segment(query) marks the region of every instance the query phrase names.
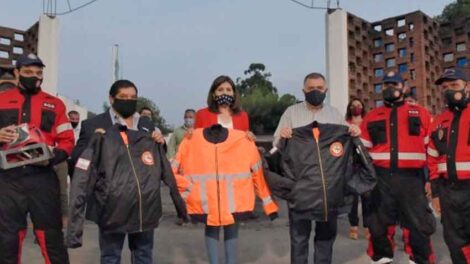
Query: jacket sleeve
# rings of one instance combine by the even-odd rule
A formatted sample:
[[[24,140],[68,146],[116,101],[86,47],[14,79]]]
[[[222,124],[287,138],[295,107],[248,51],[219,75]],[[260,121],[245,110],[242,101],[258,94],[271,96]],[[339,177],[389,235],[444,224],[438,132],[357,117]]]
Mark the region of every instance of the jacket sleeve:
[[[280,167],[281,158],[281,154],[279,150],[274,153],[267,153],[263,150],[260,150],[260,155],[262,159],[263,166],[263,170],[266,181],[273,195],[282,199],[286,200],[288,195],[291,191],[295,182],[290,179],[282,176]]]
[[[436,135],[436,130],[437,124],[436,122],[431,125],[431,129],[429,131],[429,143],[427,147],[427,164],[429,171],[429,179],[431,183],[432,192],[431,192],[433,197],[439,197],[439,185],[440,179],[438,171],[438,163],[441,161],[442,157],[438,150],[436,144],[438,144],[438,138],[434,135]]]
[[[59,105],[58,103],[56,110],[55,131],[55,137],[56,149],[54,153],[56,157],[53,161],[53,164],[57,164],[67,159],[68,156],[70,156],[75,144],[73,129],[66,115],[65,110],[65,106],[61,100]]]
[[[264,210],[267,215],[271,215],[277,213],[278,207],[272,198],[271,193],[265,180],[263,170],[262,161],[258,151],[256,147],[253,142],[249,142],[252,144],[252,157],[253,157],[251,165],[251,172],[256,194],[262,201]]]
[[[360,140],[365,148],[369,149],[373,147],[373,143],[372,142],[371,137],[367,128],[368,124],[368,122],[367,115],[366,115],[361,123],[360,130],[361,128],[361,131]]]
[[[347,184],[355,193],[359,194],[363,194],[369,192],[373,190],[377,182],[375,170],[372,163],[371,158],[364,146],[359,138],[353,136],[352,140],[354,148],[354,154],[353,159],[355,164],[353,164],[355,170],[354,171],[352,176]]]
[[[168,160],[165,155],[165,152],[161,144],[156,144],[159,149],[159,154],[162,170],[162,178],[165,184],[169,187],[170,191],[170,195],[173,202],[177,211],[178,218],[186,219],[187,217],[186,205],[179,192],[178,193],[178,188],[175,177],[172,170],[171,166]]]
[[[74,167],[78,159],[87,146],[89,142],[92,135],[93,131],[91,131],[92,128],[90,127],[89,120],[85,120],[81,123],[82,127],[80,131],[79,137],[75,147],[72,152],[71,157],[70,163],[73,164],[71,171],[73,175]]]
[[[85,211],[87,200],[89,195],[88,191],[93,189],[94,182],[92,179],[96,176],[100,153],[102,138],[102,134],[94,134],[89,143],[76,162],[73,179],[71,182],[70,191],[69,214],[69,221],[66,234],[65,242],[67,247],[72,248],[82,247],[82,243],[83,227],[85,219]]]

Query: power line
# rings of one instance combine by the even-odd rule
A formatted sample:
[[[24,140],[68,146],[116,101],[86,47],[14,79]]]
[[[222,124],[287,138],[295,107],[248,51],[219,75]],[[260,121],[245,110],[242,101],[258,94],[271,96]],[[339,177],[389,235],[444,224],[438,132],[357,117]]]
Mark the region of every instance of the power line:
[[[65,15],[73,12],[83,8],[89,5],[90,5],[95,2],[99,0],[92,0],[88,2],[79,6],[74,8],[70,8],[70,7],[69,5],[69,10],[64,12],[58,13],[55,14],[58,15]]]
[[[304,3],[298,0],[288,0],[296,4],[306,8],[312,9],[327,10],[331,9],[330,6],[330,0],[326,1],[328,2],[327,7],[315,6],[314,4],[314,0],[312,0],[310,5]],[[339,0],[337,0],[337,8],[339,8]]]

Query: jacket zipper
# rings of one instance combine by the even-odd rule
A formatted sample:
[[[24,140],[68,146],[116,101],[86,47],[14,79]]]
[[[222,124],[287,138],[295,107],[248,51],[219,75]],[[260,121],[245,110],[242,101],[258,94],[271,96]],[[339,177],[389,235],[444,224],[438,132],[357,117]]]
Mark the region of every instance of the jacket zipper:
[[[323,193],[324,206],[325,222],[328,221],[328,213],[327,198],[326,181],[324,175],[322,163],[321,152],[320,153],[319,143],[317,139],[316,141],[316,145],[318,154],[318,158],[320,167],[321,177],[322,181]]]
[[[142,195],[140,187],[140,182],[138,178],[132,158],[130,150],[129,145],[126,145],[128,155],[136,182],[137,186],[138,193],[139,211],[139,231],[142,232],[143,230],[143,223],[142,225],[143,220],[142,201]]]
[[[218,209],[219,222],[220,226],[222,223],[221,218],[221,214],[220,197],[220,191],[219,180],[218,163],[218,157],[217,146],[215,146],[215,157],[216,175],[217,191]]]

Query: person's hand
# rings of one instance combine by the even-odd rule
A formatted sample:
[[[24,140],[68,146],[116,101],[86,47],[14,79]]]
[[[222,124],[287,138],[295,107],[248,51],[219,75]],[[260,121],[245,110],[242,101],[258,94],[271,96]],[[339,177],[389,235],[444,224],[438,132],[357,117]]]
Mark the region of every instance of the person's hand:
[[[194,128],[188,128],[186,131],[185,136],[186,138],[191,139],[194,131]]]
[[[439,197],[435,197],[437,198],[433,198],[431,203],[434,210],[436,214],[441,214],[441,210]]]
[[[358,126],[354,124],[350,124],[349,127],[349,132],[351,136],[356,137],[360,136],[361,134],[361,130]]]
[[[287,127],[286,127],[282,129],[281,130],[280,136],[283,138],[291,138],[292,136],[292,129]]]
[[[246,136],[250,141],[254,141],[256,140],[256,136],[251,131],[247,131]]]
[[[164,136],[159,132],[155,131],[153,132],[152,133],[152,139],[156,142],[160,144],[161,144],[165,143]]]
[[[430,182],[426,182],[425,185],[425,193],[428,200],[428,201],[432,201],[432,197],[431,184]]]
[[[19,135],[20,134],[16,133],[16,126],[14,125],[9,125],[11,126],[4,127],[0,129],[0,143],[10,143],[17,139]]]

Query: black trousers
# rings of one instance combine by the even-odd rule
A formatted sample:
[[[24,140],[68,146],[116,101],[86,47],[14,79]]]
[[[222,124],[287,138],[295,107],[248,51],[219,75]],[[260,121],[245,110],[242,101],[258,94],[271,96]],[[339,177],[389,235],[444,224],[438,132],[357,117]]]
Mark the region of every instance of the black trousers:
[[[25,166],[27,167],[18,168],[0,172],[0,263],[5,264],[14,264],[21,263],[21,246],[26,233],[27,223],[26,219],[28,212],[34,225],[34,232],[39,244],[41,251],[46,263],[57,264],[65,264],[69,263],[68,254],[64,244],[62,229],[62,224],[60,200],[60,192],[58,179],[52,167],[39,167]]]
[[[370,215],[368,218],[368,223],[371,236],[368,251],[369,256],[375,261],[385,258],[393,259],[395,226],[400,225],[403,231],[403,238],[405,246],[405,251],[410,257],[410,259],[419,264],[430,264],[434,263],[434,256],[432,250],[430,237],[435,231],[436,222],[431,209],[428,204],[424,189],[425,180],[423,170],[414,169],[402,170],[396,173],[391,173],[389,169],[376,168],[378,182],[370,197],[371,209]]]
[[[351,227],[352,226],[358,226],[359,224],[359,215],[358,211],[359,199],[360,197],[361,202],[363,226],[367,228],[367,223],[368,215],[370,214],[369,203],[369,198],[363,195],[354,195],[353,203],[351,209],[351,210],[348,214],[348,219]]]
[[[452,261],[455,264],[470,264],[470,185],[467,181],[454,183],[444,182],[440,187],[441,219],[443,225],[444,237],[446,243],[449,249]]]
[[[308,264],[310,234],[312,230],[312,220],[300,218],[294,211],[290,210],[289,213],[289,226],[291,246],[291,264]],[[337,216],[332,216],[327,222],[315,221],[314,252],[314,264],[332,264],[333,246],[337,233]]]

